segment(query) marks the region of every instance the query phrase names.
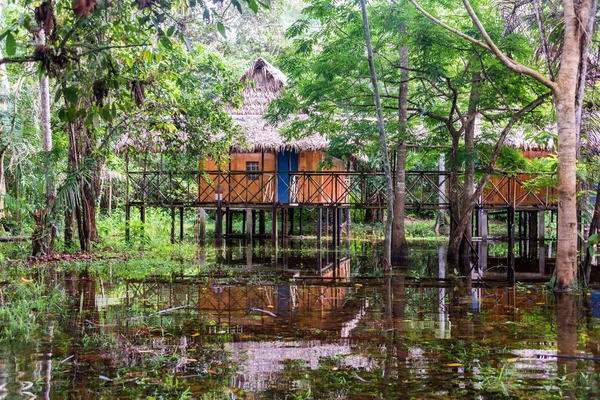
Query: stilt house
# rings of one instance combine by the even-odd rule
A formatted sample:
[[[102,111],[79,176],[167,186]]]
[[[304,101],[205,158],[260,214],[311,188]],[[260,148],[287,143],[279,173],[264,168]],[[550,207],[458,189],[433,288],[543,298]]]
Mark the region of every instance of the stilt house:
[[[507,206],[533,208],[546,207],[554,205],[556,200],[557,192],[556,188],[550,187],[539,189],[528,189],[524,183],[533,178],[541,176],[538,174],[518,173],[513,177],[509,177],[505,175],[493,175],[482,195],[484,205],[490,207],[497,207],[502,208]],[[532,159],[546,157],[554,153],[554,145],[553,141],[543,144],[536,143],[527,138],[521,131],[508,137],[506,141],[507,145],[521,150],[525,158]]]
[[[345,170],[342,160],[326,155],[328,140],[318,134],[296,140],[286,140],[280,133],[280,127],[268,125],[263,116],[271,101],[279,97],[282,89],[286,83],[286,77],[282,72],[260,57],[250,67],[240,79],[245,85],[242,93],[243,103],[239,109],[231,109],[230,114],[243,131],[244,141],[233,145],[230,149],[229,164],[225,167],[219,166],[213,159],[201,160],[200,168],[202,173],[199,184],[199,202],[207,204],[221,202],[231,205],[242,204],[269,204],[310,205],[341,204],[347,202],[348,192],[344,175],[339,173]],[[304,118],[302,114],[292,118]],[[327,168],[320,167],[327,164]]]

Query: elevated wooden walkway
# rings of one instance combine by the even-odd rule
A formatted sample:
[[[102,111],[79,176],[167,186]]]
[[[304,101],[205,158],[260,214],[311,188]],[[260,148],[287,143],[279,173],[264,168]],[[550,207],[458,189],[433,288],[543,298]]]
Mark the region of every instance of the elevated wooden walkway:
[[[137,207],[199,207],[209,209],[220,207],[263,209],[296,207],[377,208],[385,208],[385,178],[383,173],[353,172],[339,172],[251,171],[185,171],[181,172],[148,171],[127,173],[128,185],[131,189],[128,195],[127,205]],[[526,183],[541,174],[519,174],[512,176],[497,173],[490,180],[476,208],[487,210],[512,208],[516,211],[525,210],[556,210],[556,188],[547,188],[540,191],[532,189]],[[450,173],[443,171],[406,171],[407,202],[406,207],[411,210],[428,210],[447,209],[450,205]]]

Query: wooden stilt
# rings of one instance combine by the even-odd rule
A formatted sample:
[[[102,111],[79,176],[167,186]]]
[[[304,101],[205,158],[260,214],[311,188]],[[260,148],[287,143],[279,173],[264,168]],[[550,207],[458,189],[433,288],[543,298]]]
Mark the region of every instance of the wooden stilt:
[[[184,207],[180,207],[179,212],[179,220],[180,224],[179,229],[179,240],[182,241],[183,241],[184,237]]]
[[[343,220],[342,215],[343,217],[343,212],[342,208],[337,208],[337,223],[336,227],[337,231],[337,245],[339,246],[341,243],[341,239]]]
[[[332,208],[333,219],[332,230],[332,239],[333,245],[335,248],[338,244],[338,231],[339,233],[338,226],[338,212],[337,208]]]
[[[281,232],[282,238],[282,247],[285,248],[286,244],[286,238],[288,230],[288,209],[284,208],[282,208],[282,228]]]
[[[215,236],[217,244],[218,245],[220,245],[222,240],[223,217],[223,212],[221,207],[216,208],[215,221]]]
[[[174,244],[175,242],[175,208],[173,207],[171,207],[171,243]]]
[[[317,245],[320,249],[321,245],[322,235],[323,210],[322,208],[318,208],[317,213],[317,228],[316,232],[317,238]]]
[[[257,216],[257,212],[256,210],[252,210],[251,215],[252,213],[252,231],[251,229],[252,235],[256,235],[256,228]]]
[[[300,208],[299,213],[299,235],[302,236],[303,236],[303,208]]]
[[[539,223],[538,230],[538,237],[540,242],[543,242],[545,239],[545,212],[546,211],[542,210],[539,212],[539,216],[538,223]]]
[[[225,237],[227,240],[231,238],[231,236],[233,228],[233,214],[232,209],[231,211],[229,207],[227,207],[225,212],[226,222],[226,228]]]
[[[247,226],[247,220],[248,222],[247,214],[246,212],[242,212],[242,235],[247,235],[248,231]]]
[[[350,239],[350,235],[351,229],[350,231],[351,221],[351,212],[350,208],[347,208],[346,211],[346,235],[348,239]]]
[[[288,210],[289,230],[289,234],[290,236],[294,236],[294,225],[295,213],[295,209],[293,208],[289,208]]]
[[[132,207],[128,204],[126,204],[125,209],[125,238],[127,243],[131,242],[130,241],[130,211],[131,213],[130,207]]]
[[[260,210],[259,215],[259,233],[260,235],[264,235],[265,233],[266,213],[266,211],[264,210]]]
[[[478,211],[479,217],[478,221],[479,223],[479,227],[478,229],[480,237],[481,235],[482,240],[487,241],[488,239],[488,213],[486,210],[480,209]]]
[[[249,209],[246,209],[245,216],[246,214],[246,225],[247,223],[246,230],[246,241],[247,239],[249,245],[251,246],[252,241],[253,221],[254,220],[253,215],[253,210]]]
[[[278,224],[277,219],[278,221],[278,215],[277,208],[273,206],[272,213],[272,227],[271,232],[272,240],[274,247],[276,247],[278,242]]]
[[[515,258],[514,254],[515,236],[515,231],[514,227],[515,221],[515,211],[513,207],[509,207],[507,210],[508,245],[507,274],[507,278],[510,284],[515,284]]]
[[[199,243],[204,246],[206,239],[206,212],[204,208],[199,208],[198,215],[198,235]]]

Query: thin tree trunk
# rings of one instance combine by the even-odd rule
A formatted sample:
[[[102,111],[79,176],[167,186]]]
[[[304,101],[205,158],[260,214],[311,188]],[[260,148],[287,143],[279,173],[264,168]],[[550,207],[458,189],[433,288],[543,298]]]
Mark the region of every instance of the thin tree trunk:
[[[72,209],[68,209],[65,211],[64,232],[64,244],[67,249],[71,248],[73,244],[73,232],[74,214]]]
[[[556,269],[557,278],[555,288],[557,291],[570,290],[577,279],[577,209],[576,188],[577,132],[576,94],[579,81],[582,52],[585,30],[593,20],[595,13],[595,1],[591,0],[584,1],[576,7],[573,0],[563,0],[565,27],[563,50],[560,69],[555,90],[555,99],[558,127],[558,233]]]
[[[4,197],[6,196],[7,192],[6,182],[5,177],[5,172],[4,161],[7,148],[5,148],[0,151],[0,219],[4,218],[6,214],[5,213]],[[4,225],[0,224],[0,231],[3,231],[3,226]]]
[[[481,195],[493,171],[500,154],[501,149],[509,132],[517,121],[526,114],[530,112],[543,103],[552,94],[549,92],[540,96],[512,116],[510,120],[500,133],[500,137],[497,142],[484,174],[479,180],[476,188],[469,201],[463,204],[471,208],[476,204],[477,200]],[[461,218],[457,220],[448,246],[448,253],[452,249],[456,251],[458,250],[465,230],[469,223],[468,216],[466,212],[461,211]],[[458,253],[455,253],[454,259],[447,255],[448,262],[458,262]]]
[[[377,116],[379,129],[379,138],[381,149],[382,158],[386,179],[387,199],[387,213],[385,239],[384,252],[384,263],[391,266],[391,247],[392,225],[394,215],[393,202],[393,188],[392,177],[387,147],[387,143],[382,112],[381,100],[379,94],[377,78],[374,62],[366,7],[365,0],[360,0],[367,51],[369,67],[377,112]]]
[[[391,253],[392,261],[396,263],[404,263],[408,258],[408,245],[405,232],[405,214],[406,192],[406,151],[407,111],[408,103],[407,99],[408,85],[408,46],[403,46],[400,51],[401,82],[399,92],[398,112],[399,126],[398,131],[400,140],[396,148],[395,192],[394,193],[394,212],[392,236]]]
[[[54,246],[54,239],[56,235],[56,228],[54,224],[54,214],[53,205],[56,195],[56,191],[54,183],[53,174],[48,172],[46,177],[45,194],[45,209],[38,210],[36,214],[36,220],[38,224],[35,230],[36,232],[33,236],[33,241],[38,241],[41,243],[33,243],[32,247],[34,256],[45,254],[51,254]],[[45,162],[45,169],[49,172],[52,168],[50,153],[52,150],[52,138],[50,110],[49,78],[46,72],[43,72],[40,77],[39,88],[42,134],[42,149],[46,153]],[[42,25],[37,33],[37,40],[40,45],[45,45],[46,39]]]
[[[458,262],[459,258],[459,249],[462,238],[462,232],[459,237],[460,240],[453,240],[457,233],[457,224],[460,218],[460,208],[461,202],[459,189],[458,164],[458,155],[460,135],[456,132],[452,132],[452,138],[450,164],[450,192],[449,196],[450,200],[450,233],[449,244],[447,254],[447,258],[448,262],[454,264]]]
[[[469,262],[471,253],[471,233],[473,204],[470,204],[470,200],[475,190],[475,131],[477,111],[477,106],[479,95],[479,86],[482,75],[478,72],[473,72],[471,76],[471,90],[469,98],[468,111],[465,132],[465,146],[467,154],[465,173],[465,177],[464,192],[462,196],[462,203],[461,208],[462,212],[466,213],[466,227],[459,229],[464,231],[462,238],[459,252],[461,261],[459,264],[461,268],[461,274],[466,275],[470,270]]]

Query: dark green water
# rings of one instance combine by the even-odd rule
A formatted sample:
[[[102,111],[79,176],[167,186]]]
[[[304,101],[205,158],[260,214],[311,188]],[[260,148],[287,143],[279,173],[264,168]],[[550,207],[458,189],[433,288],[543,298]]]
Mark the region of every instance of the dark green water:
[[[108,270],[47,271],[42,278],[48,286],[67,294],[60,312],[40,316],[44,327],[29,337],[0,342],[0,398],[226,398],[335,399],[406,398],[435,399],[458,398],[597,398],[600,394],[600,301],[600,294],[594,291],[584,296],[562,295],[557,297],[541,283],[523,283],[511,288],[494,281],[480,281],[466,289],[452,278],[443,261],[443,248],[433,245],[412,247],[409,265],[384,274],[376,248],[367,243],[352,243],[336,252],[314,252],[314,244],[302,242],[274,256],[271,250],[257,245],[252,252],[240,245],[200,252],[198,265],[215,260],[228,265],[215,268],[213,273],[193,273],[195,266],[186,266],[181,272],[144,276],[143,271],[132,274],[120,273],[118,262]],[[528,255],[518,262],[518,273],[538,281],[546,280],[548,265]],[[500,245],[487,255],[494,265],[475,264],[474,274],[497,278],[501,273],[503,249]],[[10,306],[10,287],[4,286],[3,307]]]

